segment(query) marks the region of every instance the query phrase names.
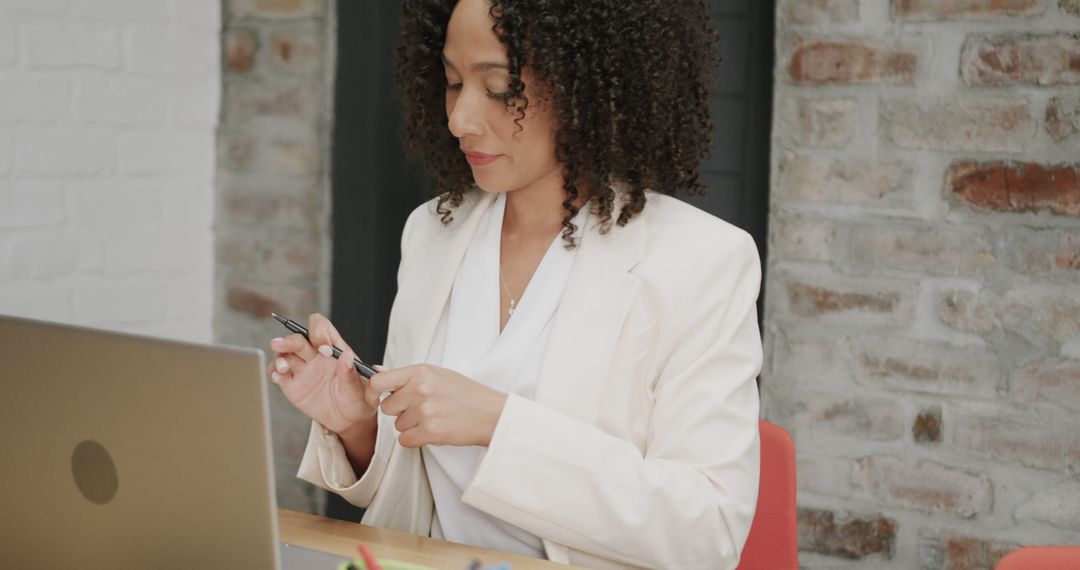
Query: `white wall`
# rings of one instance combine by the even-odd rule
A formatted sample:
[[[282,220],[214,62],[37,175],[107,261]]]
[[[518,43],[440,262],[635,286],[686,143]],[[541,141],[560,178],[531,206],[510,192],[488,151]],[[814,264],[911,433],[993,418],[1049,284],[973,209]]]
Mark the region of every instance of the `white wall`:
[[[220,100],[220,5],[218,0],[0,0],[0,313],[67,322],[196,341],[211,341],[213,251],[211,231],[215,164],[215,136]]]

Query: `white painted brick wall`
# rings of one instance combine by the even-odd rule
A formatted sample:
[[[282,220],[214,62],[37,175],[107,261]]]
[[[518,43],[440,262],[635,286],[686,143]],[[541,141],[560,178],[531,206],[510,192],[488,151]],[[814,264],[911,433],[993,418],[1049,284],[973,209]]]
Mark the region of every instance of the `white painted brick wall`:
[[[221,87],[220,50],[221,9],[219,0],[0,0],[0,313],[206,342],[211,341],[213,273],[212,226],[216,137]]]

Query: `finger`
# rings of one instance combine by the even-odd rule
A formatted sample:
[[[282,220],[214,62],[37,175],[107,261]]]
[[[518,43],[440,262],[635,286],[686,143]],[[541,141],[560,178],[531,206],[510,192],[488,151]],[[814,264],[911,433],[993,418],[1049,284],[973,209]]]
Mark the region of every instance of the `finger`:
[[[370,387],[377,392],[380,393],[389,391],[392,392],[398,391],[409,383],[415,370],[414,367],[406,367],[393,370],[379,371],[370,378]]]
[[[311,361],[317,354],[313,345],[298,332],[289,336],[276,338],[271,341],[270,346],[275,352],[282,353],[295,353],[305,361]]]
[[[336,346],[343,351],[350,348],[330,321],[324,316],[318,313],[315,313],[309,316],[309,336],[313,345],[318,346],[325,344]]]
[[[290,372],[282,374],[276,371],[272,371],[270,377],[271,381],[276,384],[282,386],[286,385],[291,382],[294,377],[292,373]]]
[[[282,374],[287,373],[299,373],[303,370],[307,363],[302,359],[293,353],[286,353],[276,355],[272,364],[275,371]]]
[[[339,378],[348,379],[353,382],[359,382],[361,378],[354,368],[353,360],[355,356],[351,350],[345,350],[340,356],[336,365],[335,373]]]
[[[399,444],[407,448],[416,448],[426,444],[431,441],[430,437],[425,432],[423,428],[418,426],[400,433],[398,440]]]
[[[419,425],[420,421],[419,415],[414,409],[406,409],[395,421],[395,428],[399,433],[407,431]]]
[[[379,403],[376,399],[377,404],[384,414],[395,416],[400,416],[409,409],[411,402],[408,394],[392,393]],[[368,392],[374,392],[372,390]]]

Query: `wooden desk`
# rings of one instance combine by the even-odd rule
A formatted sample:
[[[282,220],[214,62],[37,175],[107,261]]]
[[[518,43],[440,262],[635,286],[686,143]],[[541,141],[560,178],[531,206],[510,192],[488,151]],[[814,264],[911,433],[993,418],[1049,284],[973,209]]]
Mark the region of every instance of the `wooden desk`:
[[[575,567],[529,557],[442,541],[401,532],[347,522],[279,508],[278,513],[280,538],[285,542],[303,547],[332,553],[350,558],[357,557],[357,545],[362,543],[370,549],[377,558],[391,559],[425,565],[440,569],[466,570],[472,561],[478,559],[485,565],[509,562],[514,570],[569,570]]]

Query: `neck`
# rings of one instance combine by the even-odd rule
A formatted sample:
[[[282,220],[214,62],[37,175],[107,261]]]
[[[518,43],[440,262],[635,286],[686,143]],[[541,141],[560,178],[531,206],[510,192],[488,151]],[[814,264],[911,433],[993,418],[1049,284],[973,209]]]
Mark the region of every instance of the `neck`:
[[[563,219],[568,213],[562,204],[566,197],[561,169],[557,168],[546,176],[525,187],[507,192],[503,228],[505,233],[520,235],[537,235],[548,236],[561,231]],[[584,204],[585,200],[581,192],[574,203],[579,209]]]

